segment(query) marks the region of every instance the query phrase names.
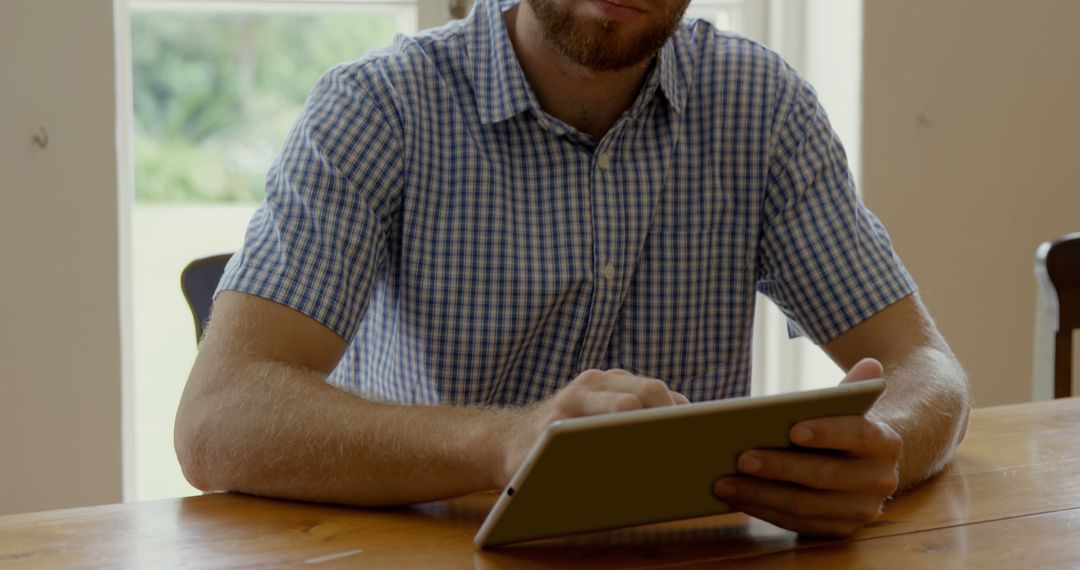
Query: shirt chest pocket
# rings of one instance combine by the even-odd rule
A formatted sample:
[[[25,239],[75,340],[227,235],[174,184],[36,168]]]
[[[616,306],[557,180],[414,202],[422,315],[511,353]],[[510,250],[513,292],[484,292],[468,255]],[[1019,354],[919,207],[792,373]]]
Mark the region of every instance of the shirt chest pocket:
[[[612,343],[613,358],[622,368],[661,379],[678,386],[717,369],[745,348],[752,325],[753,279],[747,233],[737,226],[702,229],[676,230],[669,228],[654,228],[646,240],[624,301]]]

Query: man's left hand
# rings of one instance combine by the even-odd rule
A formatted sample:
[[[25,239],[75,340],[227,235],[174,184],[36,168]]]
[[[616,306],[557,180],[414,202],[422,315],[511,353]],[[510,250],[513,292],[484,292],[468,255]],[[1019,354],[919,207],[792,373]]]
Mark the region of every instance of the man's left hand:
[[[737,462],[740,475],[719,480],[714,489],[715,494],[734,508],[787,529],[811,536],[832,537],[847,537],[863,526],[878,519],[885,501],[896,491],[898,484],[898,465],[902,447],[901,437],[885,423],[861,416],[844,416],[821,418],[800,422],[788,433],[794,444],[823,452],[805,452],[794,450],[752,450],[742,454]],[[843,382],[850,382],[881,377],[881,363],[867,358],[852,368]]]

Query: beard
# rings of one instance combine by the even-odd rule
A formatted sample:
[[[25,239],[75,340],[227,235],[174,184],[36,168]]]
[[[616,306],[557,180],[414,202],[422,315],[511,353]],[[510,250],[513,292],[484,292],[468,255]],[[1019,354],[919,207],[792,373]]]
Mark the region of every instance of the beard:
[[[620,23],[604,17],[583,19],[575,16],[570,9],[558,4],[556,0],[526,0],[536,15],[544,37],[556,47],[561,54],[575,64],[596,71],[615,71],[634,66],[652,58],[674,33],[686,10],[690,0],[681,1],[681,5],[663,16],[661,20],[650,23],[648,28],[635,34],[620,33]]]

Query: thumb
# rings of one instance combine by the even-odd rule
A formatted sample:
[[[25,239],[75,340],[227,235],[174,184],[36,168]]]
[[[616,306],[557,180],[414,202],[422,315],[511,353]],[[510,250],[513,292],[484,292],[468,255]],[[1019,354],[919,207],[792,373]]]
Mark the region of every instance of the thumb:
[[[850,369],[845,377],[841,382],[841,384],[883,378],[883,366],[879,361],[873,358],[864,358],[857,363]]]

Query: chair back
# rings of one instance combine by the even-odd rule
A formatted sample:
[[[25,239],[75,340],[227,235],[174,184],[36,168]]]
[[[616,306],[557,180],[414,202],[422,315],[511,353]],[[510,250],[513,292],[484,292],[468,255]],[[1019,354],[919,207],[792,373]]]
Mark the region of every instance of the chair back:
[[[201,341],[210,316],[214,293],[223,273],[224,269],[232,254],[221,254],[194,260],[186,266],[181,275],[181,288],[194,318],[197,343]]]
[[[1080,326],[1080,233],[1073,233],[1042,244],[1036,252],[1036,276],[1049,305],[1049,325],[1054,336],[1053,364],[1054,376],[1054,398],[1070,397],[1072,393],[1072,332]]]

